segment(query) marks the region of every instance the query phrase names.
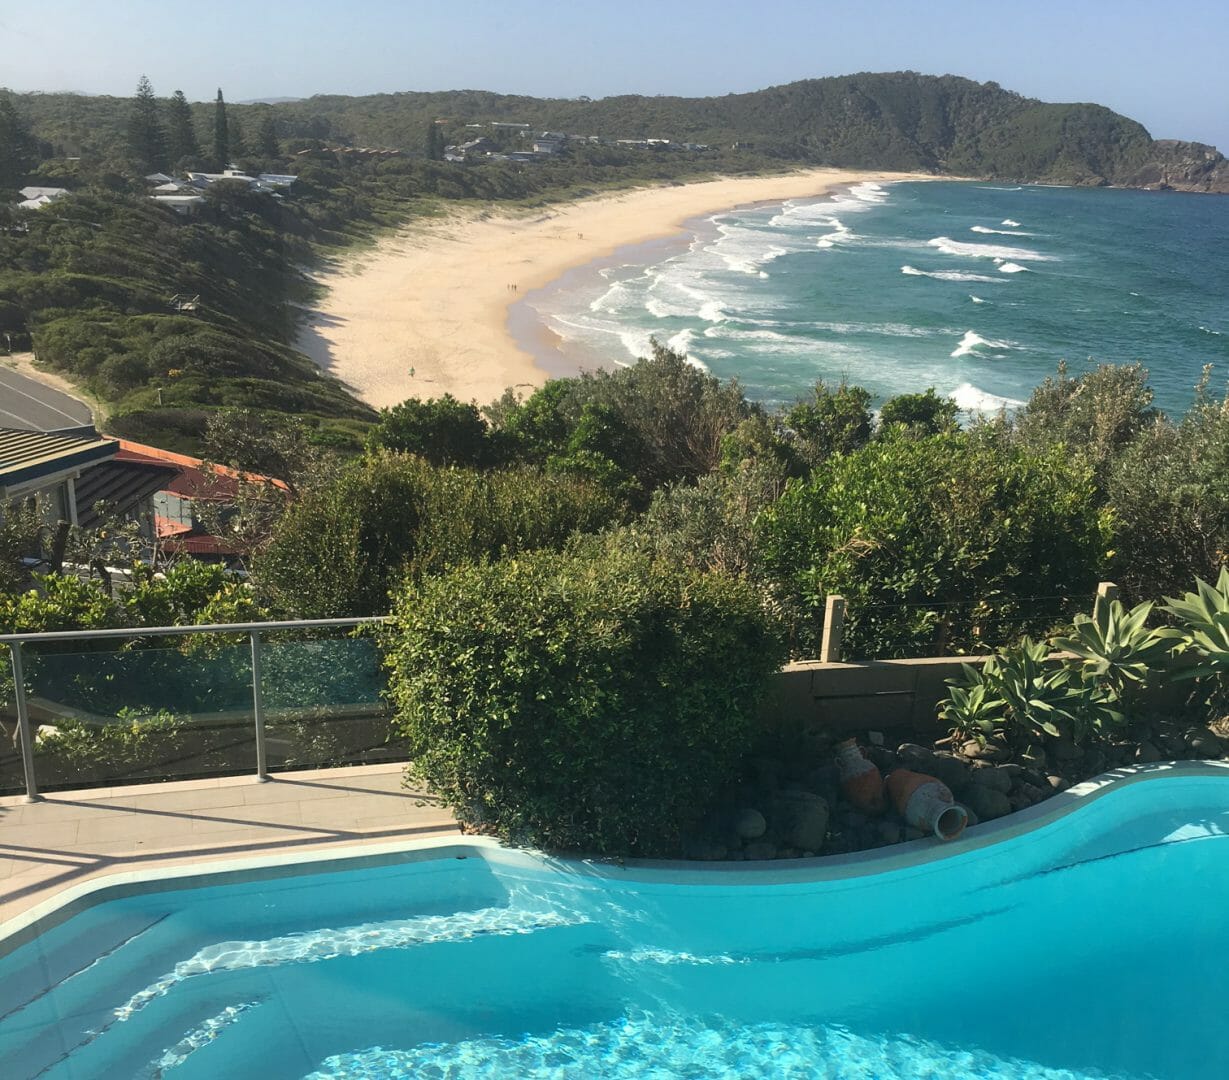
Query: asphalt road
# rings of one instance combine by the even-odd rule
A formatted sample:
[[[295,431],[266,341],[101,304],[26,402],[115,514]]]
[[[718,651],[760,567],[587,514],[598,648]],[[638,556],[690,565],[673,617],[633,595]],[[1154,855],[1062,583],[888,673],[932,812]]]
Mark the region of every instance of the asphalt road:
[[[20,428],[46,431],[91,424],[92,414],[88,406],[60,391],[46,386],[6,367],[0,357],[0,427]]]

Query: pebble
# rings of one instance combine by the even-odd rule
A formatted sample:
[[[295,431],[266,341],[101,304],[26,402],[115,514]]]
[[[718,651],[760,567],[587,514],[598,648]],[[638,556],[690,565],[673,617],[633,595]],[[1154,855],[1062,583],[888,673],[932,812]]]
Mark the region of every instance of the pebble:
[[[973,769],[970,775],[971,783],[976,786],[987,788],[996,792],[1005,794],[1010,791],[1013,781],[1013,773],[1004,767],[988,766]]]
[[[763,836],[767,830],[767,821],[761,812],[752,808],[742,809],[737,815],[733,825],[734,832],[739,839],[746,840],[754,840]]]
[[[1162,760],[1163,755],[1159,749],[1153,744],[1147,741],[1141,741],[1138,745],[1135,752],[1135,761],[1138,763],[1150,763]]]
[[[964,803],[982,821],[994,819],[1010,813],[1013,807],[1006,794],[983,786],[971,785],[965,795]]]

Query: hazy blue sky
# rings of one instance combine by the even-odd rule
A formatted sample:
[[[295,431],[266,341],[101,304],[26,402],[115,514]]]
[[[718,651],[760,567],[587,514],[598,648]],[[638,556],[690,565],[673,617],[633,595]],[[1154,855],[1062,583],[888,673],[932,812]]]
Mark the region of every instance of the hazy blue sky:
[[[1229,0],[1012,0],[739,0],[449,0],[294,0],[210,0],[198,4],[148,0],[0,0],[0,84],[19,90],[68,90],[128,94],[144,72],[161,95],[181,87],[193,100],[210,98],[220,85],[230,100],[277,95],[469,88],[560,97],[628,93],[706,95],[753,89],[803,78],[854,72],[907,69],[988,80],[1045,100],[1101,102],[1144,123],[1154,135],[1214,141],[1229,153]]]

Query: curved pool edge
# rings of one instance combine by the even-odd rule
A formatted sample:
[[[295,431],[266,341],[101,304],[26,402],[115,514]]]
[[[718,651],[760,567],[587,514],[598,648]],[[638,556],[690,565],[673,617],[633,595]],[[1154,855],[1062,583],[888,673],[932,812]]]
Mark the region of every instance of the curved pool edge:
[[[866,877],[933,864],[1020,837],[1054,823],[1114,791],[1151,780],[1190,777],[1229,778],[1229,761],[1185,761],[1150,764],[1111,770],[1026,809],[967,829],[959,839],[945,843],[926,838],[850,854],[797,859],[734,862],[631,859],[619,862],[591,857],[553,855],[529,849],[515,848],[489,837],[429,838],[311,852],[282,853],[214,861],[207,864],[117,871],[71,886],[0,925],[0,957],[87,908],[133,892],[167,891],[283,876],[298,876],[400,862],[473,857],[512,868],[557,868],[581,876],[613,882],[727,886],[817,883]]]

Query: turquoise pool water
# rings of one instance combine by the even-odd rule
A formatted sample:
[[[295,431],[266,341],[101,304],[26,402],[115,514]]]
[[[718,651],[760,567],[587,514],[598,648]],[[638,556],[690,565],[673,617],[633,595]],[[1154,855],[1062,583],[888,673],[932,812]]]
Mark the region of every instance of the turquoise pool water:
[[[977,829],[942,859],[924,841],[892,850],[897,868],[855,857],[786,868],[674,871],[559,862],[478,844],[385,858],[382,864],[147,891],[106,899],[40,931],[0,959],[0,1073],[8,1080],[26,1077],[73,1078],[594,1077],[1097,1077],[1224,1078],[1229,1072],[1223,1017],[1229,994],[1229,776],[1158,773],[1155,778],[1115,787],[1066,815],[980,848]]]

